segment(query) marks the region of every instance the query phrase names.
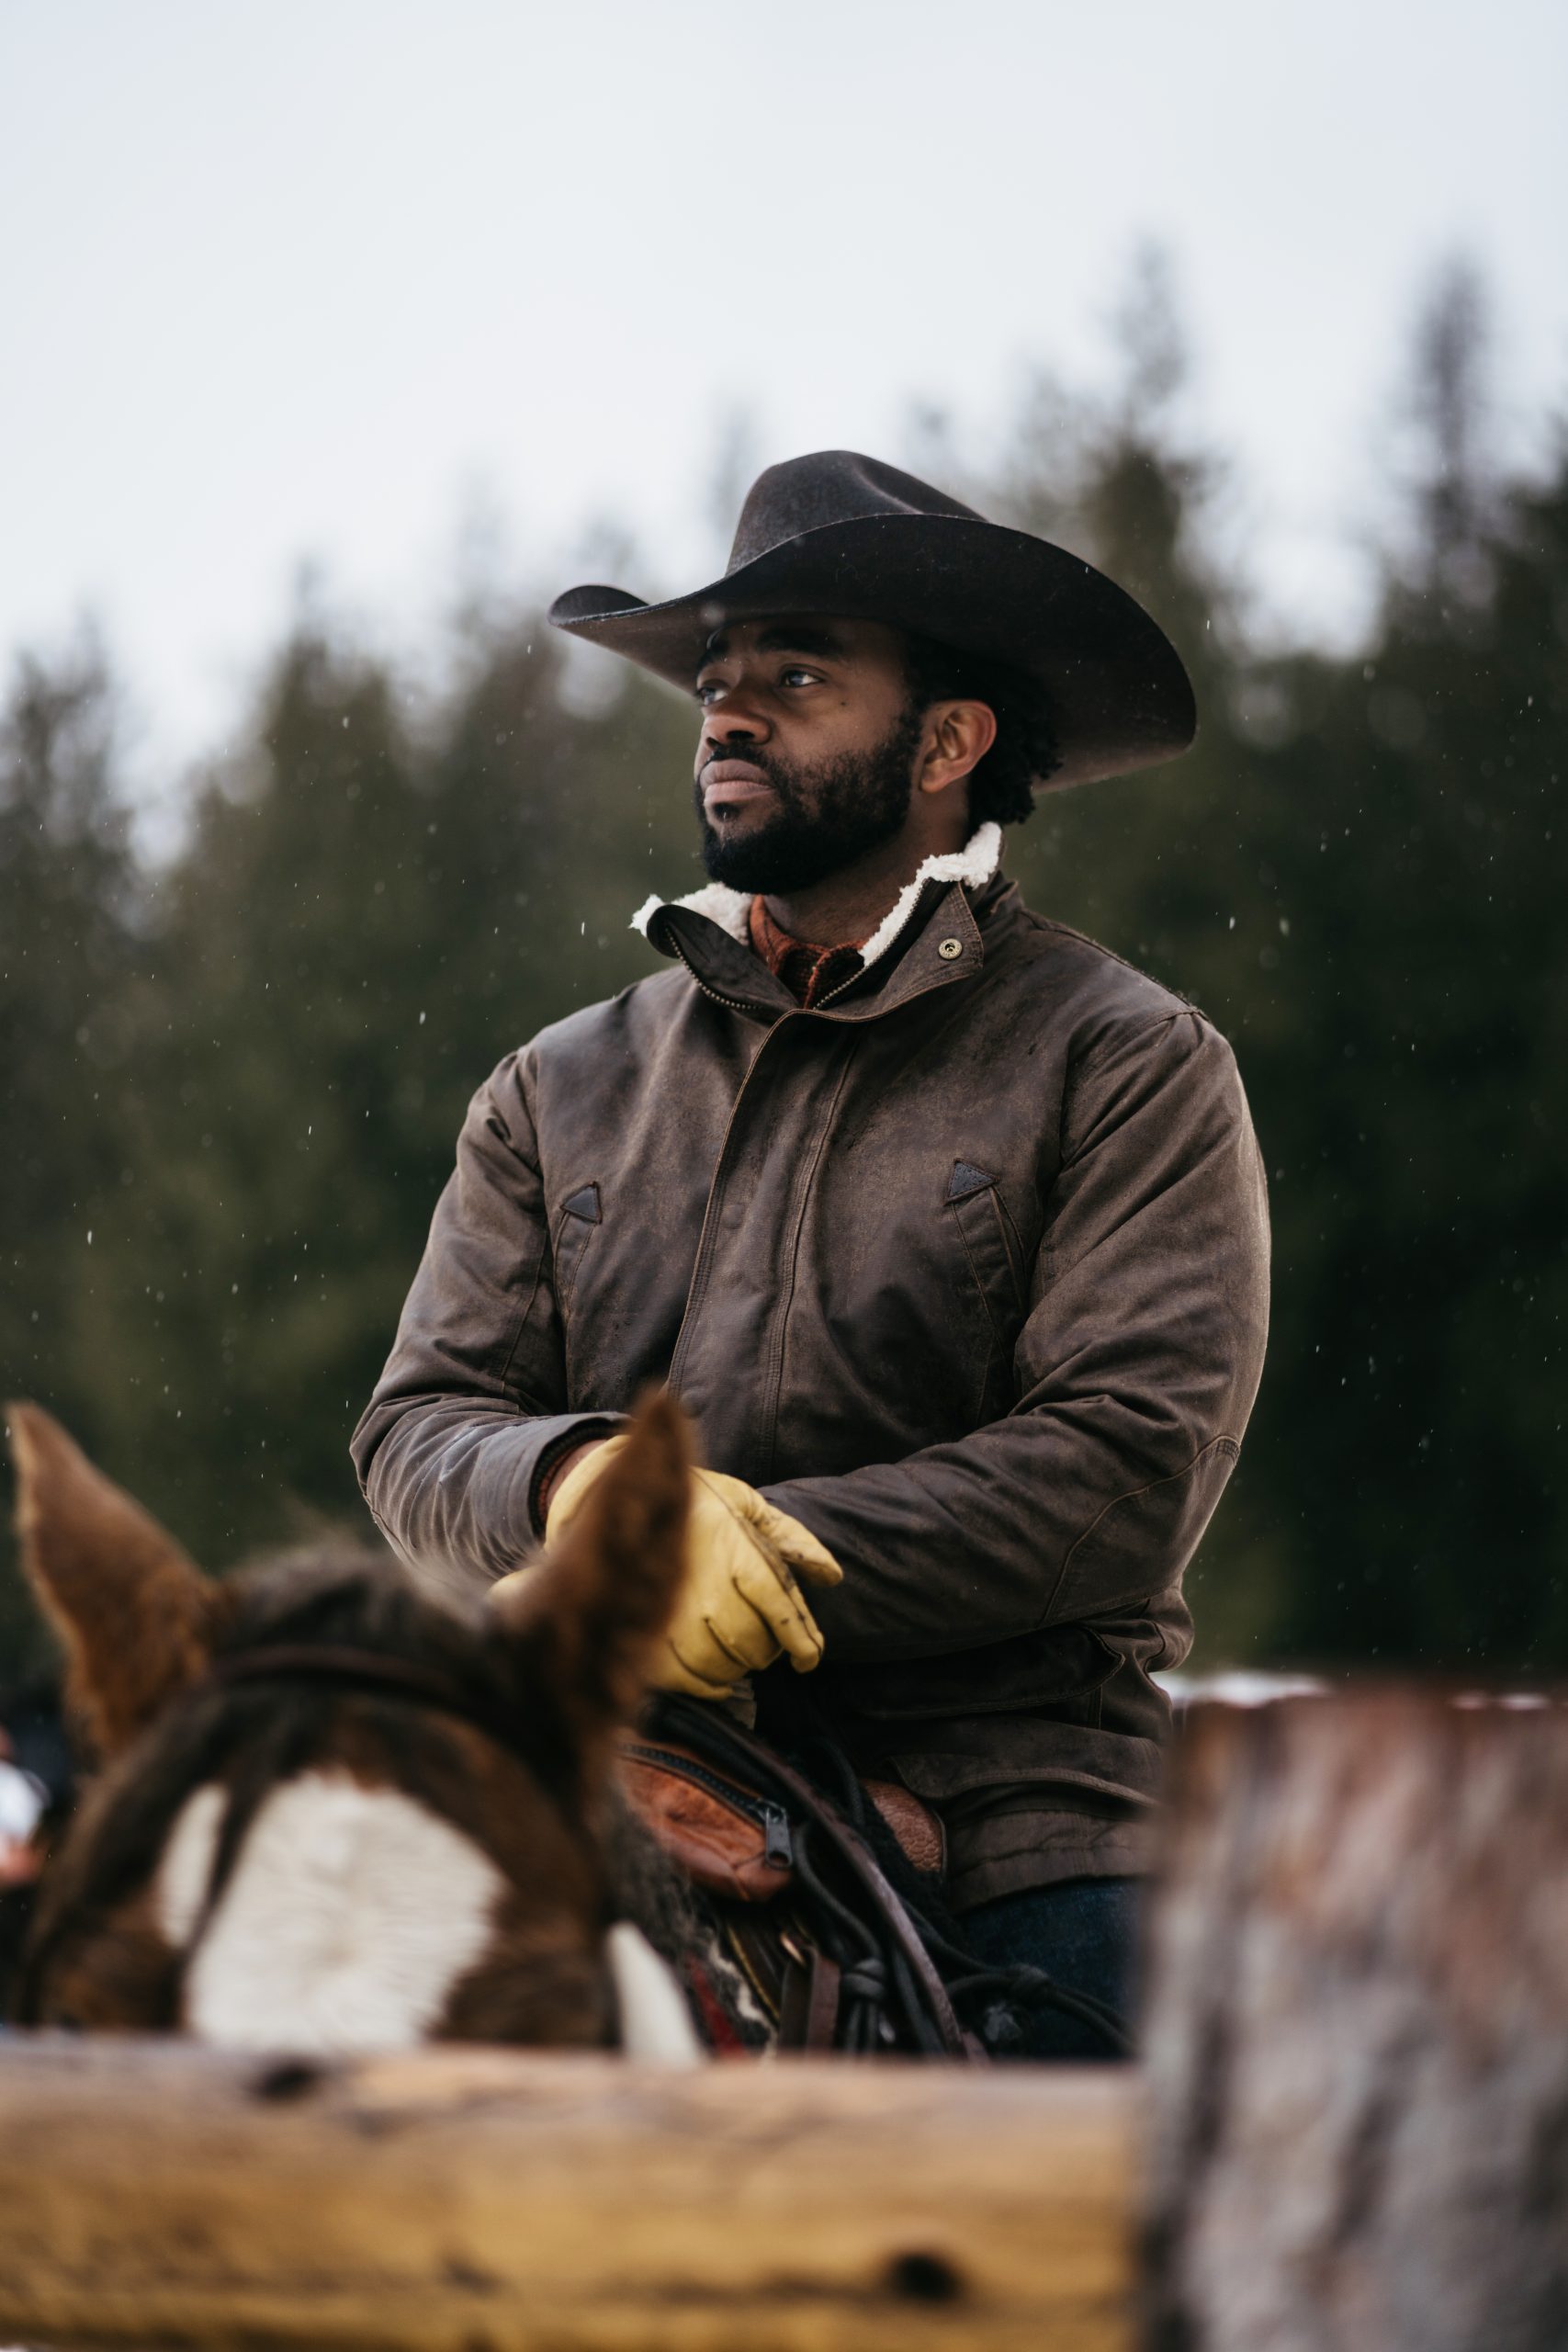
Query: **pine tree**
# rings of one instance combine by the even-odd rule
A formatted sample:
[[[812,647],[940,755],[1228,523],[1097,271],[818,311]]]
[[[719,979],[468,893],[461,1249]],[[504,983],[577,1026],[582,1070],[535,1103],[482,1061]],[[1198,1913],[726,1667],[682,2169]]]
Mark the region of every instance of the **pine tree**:
[[[6,1396],[32,1396],[73,1420],[89,1440],[103,1433],[101,1405],[113,1371],[82,1345],[94,1289],[104,1270],[108,1228],[130,1178],[122,1131],[133,1069],[139,956],[138,894],[117,762],[117,694],[101,650],[89,638],[57,661],[21,657],[0,722],[0,1127],[6,1143],[0,1154],[0,1358]],[[7,1566],[0,1574],[0,1680],[40,1651],[35,1623]]]

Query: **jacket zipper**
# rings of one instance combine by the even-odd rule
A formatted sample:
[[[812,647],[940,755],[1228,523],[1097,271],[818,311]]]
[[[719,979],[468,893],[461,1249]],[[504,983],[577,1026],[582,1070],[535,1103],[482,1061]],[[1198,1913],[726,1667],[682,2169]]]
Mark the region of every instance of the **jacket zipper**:
[[[665,1771],[700,1788],[761,1827],[764,1838],[764,1860],[771,1866],[788,1870],[793,1864],[793,1846],[788,1816],[782,1807],[768,1800],[754,1796],[707,1770],[705,1766],[660,1747],[626,1742],[620,1753]]]
[[[667,1376],[668,1389],[679,1398],[681,1377],[689,1346],[694,1310],[704,1295],[715,1244],[715,1203],[741,1108],[761,1057],[778,1028],[794,1015],[784,1012],[776,1023],[764,1034],[743,1076],[732,1103],[711,1178],[694,1265],[675,1345]],[[741,1013],[745,1008],[707,987],[682,955],[681,960],[701,992],[731,1010]]]
[[[725,1171],[727,1157],[741,1105],[769,1044],[788,1020],[809,1017],[807,1008],[781,1008],[767,1028],[737,1091],[715,1165],[681,1324],[667,1376],[667,1385],[677,1397],[681,1395],[681,1379],[691,1341],[694,1314],[705,1295],[713,1250],[713,1219],[716,1195]],[[701,993],[718,1005],[744,1018],[756,1016],[757,1008],[712,986],[695,970],[678,938],[674,944],[675,955]],[[906,1000],[907,1004],[937,989],[952,985],[957,975],[939,974]],[[832,1015],[836,1024],[844,1021],[842,1015]],[[858,975],[840,985],[847,989]]]

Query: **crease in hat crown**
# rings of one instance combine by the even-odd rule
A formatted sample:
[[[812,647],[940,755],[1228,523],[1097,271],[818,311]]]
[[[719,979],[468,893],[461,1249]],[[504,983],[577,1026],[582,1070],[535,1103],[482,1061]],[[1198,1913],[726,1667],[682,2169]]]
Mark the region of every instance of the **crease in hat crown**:
[[[765,469],[750,490],[741,510],[726,570],[726,578],[786,539],[834,523],[891,514],[957,516],[975,523],[986,520],[976,510],[889,465],[851,451],[830,450],[781,462]]]
[[[689,691],[713,630],[725,622],[795,614],[877,620],[1015,671],[1042,687],[1049,702],[1062,764],[1043,784],[1050,790],[1168,760],[1189,747],[1197,723],[1191,687],[1179,656],[1151,616],[1130,594],[1080,557],[1036,536],[989,520],[966,503],[884,461],[839,448],[811,453],[766,468],[745,496],[724,574],[688,594],[652,604],[624,589],[589,583],[565,592],[549,609],[552,625],[612,650]]]

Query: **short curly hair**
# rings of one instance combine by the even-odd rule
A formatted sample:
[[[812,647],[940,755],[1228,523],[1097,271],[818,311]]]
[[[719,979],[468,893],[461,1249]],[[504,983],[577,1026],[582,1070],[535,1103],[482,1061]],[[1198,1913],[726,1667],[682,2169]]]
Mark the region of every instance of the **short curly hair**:
[[[1045,783],[1061,763],[1049,698],[1043,688],[1021,671],[906,631],[904,642],[910,709],[918,715],[942,700],[983,701],[995,714],[998,738],[969,776],[969,814],[972,827],[988,820],[1003,825],[1025,821],[1033,811],[1035,787]]]

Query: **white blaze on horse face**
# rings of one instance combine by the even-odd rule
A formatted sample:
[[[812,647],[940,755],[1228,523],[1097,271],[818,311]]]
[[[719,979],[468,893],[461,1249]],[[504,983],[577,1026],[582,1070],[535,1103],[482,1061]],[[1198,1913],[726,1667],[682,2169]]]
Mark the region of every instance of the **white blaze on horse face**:
[[[393,1789],[366,1787],[342,1772],[317,1771],[285,1783],[265,1799],[247,1832],[232,1873],[187,1971],[184,1992],[185,2025],[197,2038],[220,2046],[327,2055],[417,2045],[440,2018],[454,1984],[484,1955],[504,1880],[477,1846],[419,1803]],[[180,1812],[160,1868],[157,1892],[161,1926],[172,1945],[182,1950],[198,1923],[227,1797],[209,1785],[195,1792]]]

